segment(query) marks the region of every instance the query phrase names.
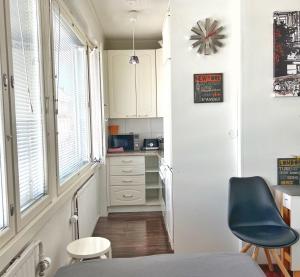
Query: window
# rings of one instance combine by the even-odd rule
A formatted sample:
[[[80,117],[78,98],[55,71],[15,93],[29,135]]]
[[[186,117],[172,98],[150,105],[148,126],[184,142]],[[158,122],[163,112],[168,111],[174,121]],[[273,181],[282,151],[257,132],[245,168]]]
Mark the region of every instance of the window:
[[[47,194],[46,175],[46,162],[45,139],[44,133],[45,125],[43,103],[43,93],[40,44],[40,32],[38,6],[37,0],[10,0],[10,17],[11,27],[12,49],[13,73],[15,82],[14,93],[14,102],[16,130],[17,160],[17,168],[20,209],[23,212],[43,196]]]
[[[101,81],[100,62],[100,54],[98,49],[93,49],[90,54],[90,83],[91,105],[92,139],[93,144],[92,145],[92,154],[93,160],[98,161],[103,157],[102,129],[102,118],[101,95],[101,84],[100,79]]]
[[[54,53],[55,66],[57,114],[56,117],[59,166],[59,181],[62,185],[65,180],[69,178],[77,172],[90,161],[90,138],[88,98],[88,79],[86,46],[76,35],[67,22],[61,15],[59,7],[54,6],[53,13],[53,25]]]

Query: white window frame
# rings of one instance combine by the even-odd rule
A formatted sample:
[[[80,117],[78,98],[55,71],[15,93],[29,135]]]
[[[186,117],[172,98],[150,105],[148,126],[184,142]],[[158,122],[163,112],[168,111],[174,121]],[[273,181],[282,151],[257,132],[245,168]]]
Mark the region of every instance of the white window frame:
[[[48,29],[45,29],[47,15],[45,13],[45,9],[41,3],[46,2],[42,0],[36,0],[39,13],[38,19],[39,23],[39,46],[41,61],[40,60],[41,82],[41,92],[43,96],[43,115],[45,120],[44,133],[45,161],[46,165],[45,170],[46,194],[34,203],[23,212],[21,212],[20,201],[19,186],[18,177],[19,179],[18,170],[17,138],[16,129],[16,118],[15,109],[14,88],[10,86],[10,96],[11,118],[13,150],[13,159],[14,177],[15,199],[17,231],[19,231],[32,221],[37,215],[51,203],[52,193],[52,187],[49,181],[49,162],[48,153],[50,153],[51,149],[48,142],[47,135],[49,132],[48,128],[49,124],[49,118],[46,114],[46,103],[48,100],[45,93],[47,89],[45,79],[45,56],[43,48],[45,44],[43,40],[44,35],[41,35]],[[13,67],[12,48],[11,35],[10,12],[10,0],[5,0],[6,27],[7,33],[7,51],[9,59],[8,67],[9,69],[9,76],[13,76]]]
[[[9,76],[7,70],[8,67],[7,62],[7,54],[5,30],[4,9],[1,2],[0,5],[0,73],[1,77],[0,86],[0,91],[3,91],[3,97],[0,102],[3,106],[3,114],[4,122],[3,127],[5,143],[4,146],[4,156],[5,162],[6,186],[8,210],[8,225],[6,229],[0,232],[0,248],[3,245],[14,236],[16,231],[15,218],[15,213],[10,213],[9,209],[15,207],[14,200],[13,176],[12,163],[12,140],[10,136],[11,132],[10,114],[9,103],[9,87],[4,87],[2,80],[5,73],[7,77]]]
[[[90,96],[89,71],[88,40],[87,42],[84,32],[81,31],[77,23],[72,16],[63,2],[59,0],[53,0],[51,7],[51,19],[50,23],[51,27],[51,37],[52,55],[53,89],[54,93],[55,105],[54,110],[56,111],[58,98],[56,85],[55,84],[55,68],[54,37],[53,22],[52,17],[54,4],[59,8],[60,15],[65,21],[65,22],[70,28],[81,42],[85,45],[87,50],[85,54],[86,54],[86,64],[87,80],[88,114],[88,120],[89,124],[88,128],[89,138],[89,157],[90,161],[62,183],[60,183],[59,176],[59,155],[58,148],[59,150],[58,142],[58,138],[57,134],[55,139],[56,151],[56,183],[57,191],[58,195],[60,195],[71,187],[76,181],[80,177],[90,170],[93,165],[91,158],[92,137],[91,130],[91,119]],[[54,114],[55,130],[56,135],[58,131],[58,120],[56,112]]]
[[[105,148],[105,130],[104,126],[105,126],[104,116],[103,97],[104,99],[103,92],[103,80],[102,59],[102,52],[98,49],[100,48],[92,48],[94,49],[89,48],[89,55],[88,59],[89,63],[88,69],[89,67],[89,81],[90,87],[89,91],[91,100],[92,102],[91,87],[91,60],[93,51],[97,51],[98,56],[99,74],[99,89],[100,89],[99,93],[100,103],[99,110],[100,114],[99,118],[100,118],[101,137],[99,138],[101,141],[101,147],[99,155],[98,160],[93,160],[96,158],[92,156],[91,157],[94,162],[103,163],[104,163],[105,156],[104,158]],[[93,134],[94,130],[91,129],[91,155],[95,154],[94,153],[93,146],[94,148]],[[93,117],[92,119],[93,111],[93,107],[92,103],[90,108],[91,126],[92,129],[92,123]]]

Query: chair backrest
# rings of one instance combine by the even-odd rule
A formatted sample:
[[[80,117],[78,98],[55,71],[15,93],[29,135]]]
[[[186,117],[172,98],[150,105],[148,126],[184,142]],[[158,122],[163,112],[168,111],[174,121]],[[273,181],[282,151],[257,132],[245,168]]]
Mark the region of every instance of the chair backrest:
[[[262,177],[252,177],[240,178],[234,177],[229,180],[229,199],[228,222],[230,228],[241,226],[246,226],[253,225],[251,226],[264,225],[286,225],[283,220],[276,205],[273,197],[268,186]]]

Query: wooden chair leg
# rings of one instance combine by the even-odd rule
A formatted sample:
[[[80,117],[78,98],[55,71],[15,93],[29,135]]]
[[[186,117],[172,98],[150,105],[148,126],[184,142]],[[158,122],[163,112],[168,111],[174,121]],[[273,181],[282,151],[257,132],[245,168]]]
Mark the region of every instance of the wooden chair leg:
[[[276,261],[277,264],[284,276],[285,277],[291,277],[287,270],[283,264],[281,260],[277,254],[275,249],[270,249],[270,251],[272,255]]]
[[[241,250],[240,253],[245,253],[251,248],[252,244],[248,243],[244,245]]]
[[[259,253],[259,247],[256,246],[253,252],[252,257],[253,260],[256,261]]]
[[[271,272],[275,271],[274,270],[274,268],[270,254],[269,249],[264,248],[264,250],[268,263],[268,267]]]

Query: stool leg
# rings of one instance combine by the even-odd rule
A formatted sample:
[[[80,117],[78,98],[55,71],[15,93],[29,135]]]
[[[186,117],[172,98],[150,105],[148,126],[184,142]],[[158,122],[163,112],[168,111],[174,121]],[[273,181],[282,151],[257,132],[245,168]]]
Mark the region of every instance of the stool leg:
[[[241,253],[245,253],[251,248],[252,244],[248,243],[244,245],[240,252]]]
[[[269,249],[264,248],[264,250],[268,263],[269,270],[272,272],[274,271],[274,269],[272,261],[270,254]]]
[[[108,253],[108,258],[111,259],[112,259],[112,250],[110,246]]]
[[[276,262],[284,276],[285,277],[290,277],[290,275],[280,259],[276,252],[276,250],[272,249],[270,249],[270,251],[272,255],[276,261]]]
[[[252,259],[255,261],[256,261],[259,253],[259,247],[256,246],[252,255]]]

